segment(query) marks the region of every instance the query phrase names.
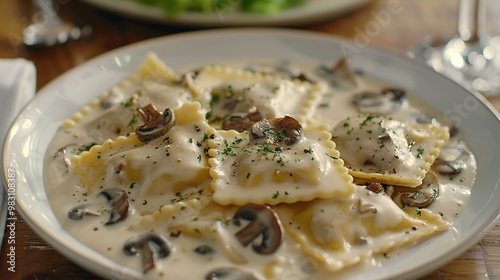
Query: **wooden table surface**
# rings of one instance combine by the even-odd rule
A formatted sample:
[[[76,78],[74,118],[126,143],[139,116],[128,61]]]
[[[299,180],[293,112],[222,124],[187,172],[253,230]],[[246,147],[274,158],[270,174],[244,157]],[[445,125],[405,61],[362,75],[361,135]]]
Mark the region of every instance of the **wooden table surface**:
[[[31,0],[0,0],[0,58],[11,58],[22,57],[35,62],[39,89],[64,72],[104,52],[135,42],[154,37],[190,31],[197,28],[159,25],[132,20],[102,11],[78,1],[64,0],[55,1],[60,14],[63,19],[74,23],[91,25],[94,31],[90,37],[58,46],[42,49],[28,49],[20,44],[23,29],[32,21],[34,13]],[[454,36],[456,28],[457,0],[400,0],[375,0],[360,9],[339,17],[322,22],[296,28],[322,32],[353,39],[372,22],[377,20],[375,14],[383,10],[387,10],[388,5],[396,3],[402,7],[401,12],[392,16],[389,22],[369,38],[368,45],[401,53],[405,53],[429,35],[439,39],[445,40]],[[16,225],[16,273],[7,272],[7,245],[4,239],[0,259],[0,279],[21,279],[25,280],[38,279],[100,279],[91,273],[83,270],[55,251],[41,239],[18,217]],[[458,258],[421,279],[500,279],[500,221],[498,218],[483,239]],[[489,33],[500,35],[500,0],[490,0],[487,20]],[[489,99],[500,111],[500,97]]]

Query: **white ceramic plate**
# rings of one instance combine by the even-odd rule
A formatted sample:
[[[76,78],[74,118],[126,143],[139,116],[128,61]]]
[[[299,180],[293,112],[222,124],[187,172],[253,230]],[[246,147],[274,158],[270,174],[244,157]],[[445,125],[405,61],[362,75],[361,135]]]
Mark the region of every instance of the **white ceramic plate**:
[[[336,17],[361,7],[372,0],[308,0],[305,5],[293,8],[283,11],[279,14],[270,16],[237,12],[237,8],[210,13],[186,12],[174,18],[166,18],[163,12],[160,8],[143,5],[133,0],[83,0],[86,2],[100,8],[137,19],[163,23],[172,23],[186,25],[209,26],[296,26],[318,22]]]
[[[43,185],[43,162],[44,152],[62,121],[105,90],[136,70],[147,52],[154,51],[173,68],[231,59],[257,59],[268,58],[320,63],[326,61],[334,61],[341,57],[345,49],[353,50],[351,43],[327,35],[280,29],[227,29],[182,34],[150,40],[121,48],[98,57],[66,73],[41,90],[34,100],[24,109],[14,123],[7,137],[4,152],[4,175],[7,167],[17,170],[17,209],[29,225],[45,240],[64,255],[90,270],[108,278],[127,278],[138,274],[97,254],[77,241],[63,230],[51,211]],[[352,67],[396,86],[404,87],[455,121],[465,134],[465,139],[476,156],[478,163],[478,174],[469,204],[450,230],[423,243],[396,259],[392,260],[378,269],[353,276],[349,279],[415,278],[429,273],[455,258],[479,241],[488,226],[500,212],[500,163],[500,123],[498,115],[493,113],[482,97],[473,95],[449,80],[435,73],[422,62],[412,60],[371,48],[364,48],[350,58]],[[203,52],[199,51],[199,46],[203,46]]]

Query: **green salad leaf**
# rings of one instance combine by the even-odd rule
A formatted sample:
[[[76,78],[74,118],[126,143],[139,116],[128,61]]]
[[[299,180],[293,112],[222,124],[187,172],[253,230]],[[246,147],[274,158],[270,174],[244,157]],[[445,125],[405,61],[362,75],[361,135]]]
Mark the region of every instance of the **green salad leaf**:
[[[246,13],[250,13],[270,15],[276,14],[286,9],[304,4],[305,0],[134,0],[142,4],[160,7],[164,12],[167,17],[174,17],[188,11],[193,11],[207,13],[216,13],[232,11],[238,11]]]

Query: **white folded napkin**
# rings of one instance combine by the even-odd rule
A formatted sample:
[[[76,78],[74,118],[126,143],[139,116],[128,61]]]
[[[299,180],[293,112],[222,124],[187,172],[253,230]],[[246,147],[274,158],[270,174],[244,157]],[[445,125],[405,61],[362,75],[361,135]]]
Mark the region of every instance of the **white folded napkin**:
[[[36,71],[33,63],[21,58],[16,59],[0,59],[0,142],[1,148],[0,153],[3,157],[3,147],[6,135],[13,121],[21,109],[27,104],[29,100],[33,98],[36,90]],[[4,231],[7,214],[6,200],[3,176],[3,172],[0,172],[0,177],[3,186],[0,189],[0,216],[0,243],[3,238]],[[3,170],[2,162],[0,162],[0,170]]]

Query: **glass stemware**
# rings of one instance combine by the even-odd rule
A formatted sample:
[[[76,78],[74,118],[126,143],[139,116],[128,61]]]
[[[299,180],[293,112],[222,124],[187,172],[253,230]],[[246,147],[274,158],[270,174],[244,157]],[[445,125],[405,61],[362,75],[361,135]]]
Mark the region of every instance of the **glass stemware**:
[[[25,28],[23,32],[23,42],[26,46],[33,47],[47,47],[64,43],[71,39],[75,40],[80,38],[83,36],[88,36],[91,32],[90,26],[79,27],[65,22],[59,17],[53,4],[52,0],[33,0],[33,4],[35,8],[36,12],[33,18],[33,23]]]
[[[431,67],[435,70],[449,77],[464,87],[471,91],[478,92],[486,96],[500,95],[500,43],[498,37],[491,37],[487,34],[486,27],[486,18],[487,0],[459,0],[458,15],[458,22],[457,35],[446,43],[432,42],[424,42],[415,52],[416,55],[424,58]]]

